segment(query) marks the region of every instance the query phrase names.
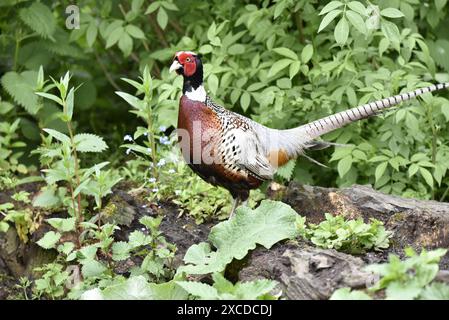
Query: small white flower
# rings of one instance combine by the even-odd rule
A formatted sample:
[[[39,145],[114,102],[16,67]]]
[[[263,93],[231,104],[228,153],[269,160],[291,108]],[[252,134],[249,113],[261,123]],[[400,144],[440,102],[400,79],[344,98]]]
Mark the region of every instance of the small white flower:
[[[157,164],[158,167],[161,167],[165,165],[166,164],[166,160],[165,159],[161,159]]]
[[[160,126],[159,129],[160,132],[165,132],[167,128],[164,126]]]
[[[147,180],[151,183],[152,183],[156,182],[156,178],[152,177]]]
[[[175,190],[175,194],[178,195],[182,194],[181,193],[181,190]]]
[[[152,192],[156,193],[160,190],[158,188],[154,188],[153,187]]]
[[[170,142],[168,138],[169,137],[163,136],[159,138],[159,142],[164,145],[166,145],[170,144]]]
[[[131,151],[132,150],[128,148],[126,151],[126,154],[129,155]]]
[[[147,151],[150,155],[152,153],[152,149],[151,148],[147,148]]]
[[[148,136],[148,132],[144,132],[143,134],[145,137]]]
[[[124,137],[124,141],[133,141],[133,137],[132,139],[131,135],[125,135]]]
[[[142,230],[143,232],[147,230],[145,228],[141,228],[141,232]]]
[[[174,169],[169,169],[168,172],[170,174],[172,174],[176,172]]]

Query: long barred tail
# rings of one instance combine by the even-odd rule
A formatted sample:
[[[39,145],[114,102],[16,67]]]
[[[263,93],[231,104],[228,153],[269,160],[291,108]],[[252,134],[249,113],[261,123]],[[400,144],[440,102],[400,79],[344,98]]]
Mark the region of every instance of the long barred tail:
[[[304,136],[313,139],[351,123],[371,116],[385,109],[396,105],[404,101],[409,100],[425,93],[449,88],[449,82],[429,86],[412,91],[369,103],[328,116],[314,121],[299,127],[296,129]]]

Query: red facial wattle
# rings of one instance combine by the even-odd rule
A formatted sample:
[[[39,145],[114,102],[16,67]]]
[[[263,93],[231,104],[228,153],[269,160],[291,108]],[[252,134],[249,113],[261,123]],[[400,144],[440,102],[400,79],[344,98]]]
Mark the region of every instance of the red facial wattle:
[[[184,75],[188,77],[193,75],[196,71],[196,60],[194,55],[186,52],[181,52],[176,55],[180,64],[183,66],[184,71]]]

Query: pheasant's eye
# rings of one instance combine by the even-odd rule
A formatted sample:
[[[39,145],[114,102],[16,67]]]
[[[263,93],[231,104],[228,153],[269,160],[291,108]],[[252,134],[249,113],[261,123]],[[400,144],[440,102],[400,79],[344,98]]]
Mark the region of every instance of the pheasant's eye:
[[[188,56],[186,59],[186,62],[190,62],[191,60]]]

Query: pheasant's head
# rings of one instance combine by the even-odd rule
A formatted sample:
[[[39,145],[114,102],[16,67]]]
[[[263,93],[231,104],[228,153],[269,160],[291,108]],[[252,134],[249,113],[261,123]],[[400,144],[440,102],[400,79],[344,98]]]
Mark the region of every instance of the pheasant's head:
[[[178,74],[187,77],[202,76],[202,64],[199,56],[193,52],[187,51],[180,51],[175,54],[174,60],[170,68],[170,72],[174,71]]]

